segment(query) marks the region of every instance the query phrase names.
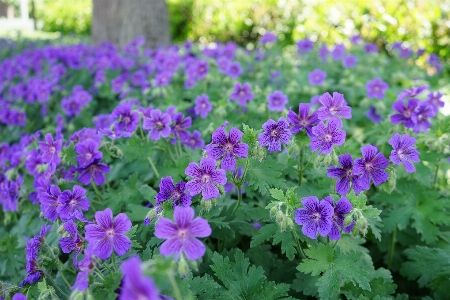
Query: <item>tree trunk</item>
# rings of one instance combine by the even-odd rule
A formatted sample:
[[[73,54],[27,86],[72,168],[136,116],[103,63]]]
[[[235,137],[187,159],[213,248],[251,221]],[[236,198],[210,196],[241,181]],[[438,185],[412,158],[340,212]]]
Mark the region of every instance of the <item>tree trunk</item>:
[[[8,4],[0,0],[0,17],[9,18],[14,18],[14,8]]]
[[[167,6],[164,0],[93,0],[92,38],[94,43],[98,44],[104,41],[110,41],[121,47],[122,47],[139,36],[146,38],[146,45],[153,48],[160,45],[166,45],[170,44],[170,32]]]

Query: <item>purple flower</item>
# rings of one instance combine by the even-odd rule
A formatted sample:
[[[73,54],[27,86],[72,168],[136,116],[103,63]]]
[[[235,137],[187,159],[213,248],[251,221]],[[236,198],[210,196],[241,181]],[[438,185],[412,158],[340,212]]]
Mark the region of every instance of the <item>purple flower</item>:
[[[182,253],[184,253],[189,260],[194,261],[200,258],[204,255],[206,250],[205,246],[197,237],[203,238],[207,237],[212,233],[211,228],[206,220],[200,217],[194,218],[194,209],[190,207],[184,207],[176,206],[174,212],[174,219],[175,223],[169,219],[164,217],[160,218],[155,227],[155,237],[162,239],[166,239],[160,247],[160,251],[161,255],[166,256],[174,255],[177,260]]]
[[[77,171],[80,172],[79,177],[78,175],[78,180],[85,185],[91,184],[90,183],[92,179],[96,185],[101,185],[105,183],[106,181],[106,177],[105,179],[104,173],[109,173],[110,169],[106,164],[104,164],[100,163],[100,159],[95,159],[94,161],[85,168],[77,168]]]
[[[317,112],[314,112],[309,115],[311,105],[306,103],[300,103],[299,108],[299,113],[298,115],[290,109],[288,113],[287,118],[291,125],[293,125],[290,130],[292,134],[296,134],[300,131],[305,130],[309,138],[313,137],[312,129],[314,125],[318,124],[319,121],[317,116]]]
[[[324,82],[327,76],[327,74],[326,72],[319,69],[314,69],[313,71],[308,74],[309,82],[310,85],[322,85]]]
[[[314,196],[310,196],[302,198],[302,205],[305,207],[303,208],[296,209],[294,219],[297,224],[302,226],[302,233],[306,236],[312,239],[316,239],[318,234],[325,236],[330,232],[333,223],[332,219],[333,213],[333,208],[328,201],[324,199],[319,202],[318,198]]]
[[[351,68],[355,67],[356,63],[358,62],[358,58],[355,56],[350,54],[348,55],[347,55],[343,58],[342,63],[344,68]]]
[[[327,57],[329,53],[329,51],[326,45],[322,45],[319,49],[318,52],[319,56],[324,64],[327,60]]]
[[[345,130],[340,130],[342,127],[342,120],[334,118],[329,120],[326,127],[323,121],[322,121],[316,126],[312,128],[312,132],[314,136],[311,140],[310,145],[311,151],[315,151],[319,149],[319,154],[329,154],[331,151],[334,145],[341,146],[345,142],[346,134]]]
[[[111,124],[112,126],[113,120],[111,119],[111,115],[107,114],[99,114],[94,117],[93,122],[96,129],[101,129],[109,127]]]
[[[27,300],[27,298],[24,294],[20,293],[16,293],[16,295],[15,293],[11,300]]]
[[[41,205],[40,208],[44,215],[44,217],[51,221],[55,221],[58,217],[58,215],[57,211],[59,208],[60,204],[59,200],[59,196],[61,193],[61,191],[59,187],[55,185],[50,185],[45,192],[43,191],[38,193],[38,197]]]
[[[372,178],[373,183],[377,186],[388,180],[389,175],[383,169],[389,166],[389,160],[380,152],[378,150],[375,146],[370,145],[366,145],[361,148],[363,158],[355,159],[353,169],[353,175],[361,175],[358,180],[357,185],[363,190],[368,190],[370,187],[370,182]]]
[[[228,69],[227,67],[225,74],[234,79],[238,78],[242,73],[243,71],[241,66],[239,62],[235,61],[237,62],[232,62],[228,64]]]
[[[99,159],[101,160],[103,153],[98,150],[99,144],[95,141],[91,139],[88,140],[83,142],[78,143],[75,147],[75,152],[79,154],[76,158],[78,165],[78,167],[83,168],[87,167],[90,163],[91,164],[94,160]]]
[[[381,116],[377,114],[376,109],[374,106],[370,106],[368,111],[367,111],[366,115],[372,122],[376,123],[380,123],[381,119]]]
[[[378,46],[376,44],[372,43],[368,43],[364,45],[364,51],[367,53],[377,53],[378,51]]]
[[[154,109],[150,111],[150,117],[144,118],[143,125],[143,129],[150,130],[148,137],[157,141],[160,137],[167,138],[171,133],[170,123],[173,121],[168,113],[163,113],[158,109]]]
[[[61,152],[62,146],[62,140],[58,140],[54,141],[52,137],[51,133],[46,133],[45,138],[46,142],[39,142],[41,153],[41,155],[43,162],[53,165],[59,165],[61,161],[59,154]]]
[[[85,248],[84,255],[83,259],[78,263],[79,272],[77,275],[76,280],[74,284],[71,288],[71,290],[78,289],[76,290],[82,291],[88,288],[88,280],[90,271],[95,267],[95,261],[93,256],[94,254],[94,245],[93,243],[89,243],[87,247]]]
[[[93,254],[104,260],[108,259],[114,250],[117,255],[120,256],[124,255],[130,248],[132,243],[129,238],[125,235],[131,228],[132,224],[126,214],[120,212],[113,221],[112,209],[108,208],[103,211],[97,211],[95,214],[95,219],[98,224],[90,224],[85,226],[85,238],[88,242],[93,244]]]
[[[291,134],[289,127],[289,124],[285,118],[280,117],[277,123],[274,120],[270,119],[263,124],[262,127],[264,130],[264,132],[258,135],[258,140],[261,146],[269,146],[268,149],[269,152],[281,151],[281,143],[288,144],[290,140]]]
[[[326,120],[332,118],[339,118],[351,119],[351,108],[347,104],[346,100],[344,99],[344,95],[337,92],[333,92],[333,97],[327,92],[320,97],[319,101],[322,105],[318,110],[318,116],[319,120]]]
[[[436,113],[436,115],[440,107],[444,107],[444,103],[441,99],[443,95],[439,92],[434,92],[436,93],[430,92],[428,95],[427,101],[428,103],[433,109]]]
[[[402,100],[406,98],[414,98],[425,90],[429,88],[429,86],[427,85],[421,85],[423,86],[416,87],[412,87],[409,89],[404,90],[398,94],[397,100]]]
[[[121,131],[134,132],[139,124],[139,117],[138,112],[132,112],[132,103],[126,102],[118,105],[113,111],[111,115],[113,120],[116,122],[114,127],[117,131]]]
[[[419,100],[414,98],[410,99],[408,99],[406,107],[402,99],[401,100],[395,101],[392,105],[393,109],[399,113],[395,114],[390,117],[390,119],[392,124],[396,124],[403,123],[405,127],[409,128],[413,128],[415,125],[411,118],[416,108],[419,104]]]
[[[336,44],[332,51],[331,50],[331,54],[330,52],[332,58],[337,61],[337,60],[341,60],[345,55],[346,50],[344,45],[342,44]]]
[[[73,193],[69,190],[64,191],[58,196],[58,200],[60,204],[57,210],[62,221],[70,220],[71,218],[73,221],[75,212],[79,212],[82,216],[82,211],[86,211],[90,208],[90,203],[88,199],[85,195],[86,194],[86,190],[76,184],[73,188]]]
[[[235,127],[231,128],[229,132],[228,137],[223,126],[219,126],[212,135],[212,140],[211,144],[207,145],[205,149],[208,156],[216,160],[223,158],[221,162],[221,168],[226,171],[236,169],[236,158],[246,158],[248,155],[248,145],[245,143],[240,143],[243,134],[240,130]]]
[[[70,220],[64,224],[63,227],[67,232],[69,235],[68,237],[64,237],[59,240],[61,249],[65,253],[69,253],[73,251],[75,248],[75,252],[73,256],[73,263],[76,268],[78,264],[78,256],[81,251],[82,251],[83,247],[83,242],[81,237],[78,232],[78,230],[75,224],[72,220]]]
[[[204,94],[201,95],[196,97],[195,102],[195,108],[194,106],[195,113],[196,115],[200,115],[201,118],[206,118],[208,114],[212,109],[212,105],[209,101],[209,99],[208,95]]]
[[[350,37],[350,42],[355,45],[359,44],[362,40],[362,39],[361,35],[357,34],[354,35]]]
[[[414,125],[413,129],[414,133],[420,133],[420,131],[422,131],[426,133],[431,125],[430,121],[427,119],[434,117],[436,114],[436,112],[431,105],[430,106],[428,102],[421,102],[415,110],[411,117],[411,121],[415,124]]]
[[[194,131],[192,134],[188,133],[186,137],[182,140],[182,144],[189,147],[193,150],[194,150],[197,148],[203,148],[204,144],[204,142],[201,138],[201,134],[198,130],[194,130]]]
[[[322,200],[328,202],[334,209],[334,213],[332,217],[331,216],[332,222],[332,226],[330,231],[328,234],[330,240],[339,240],[341,236],[340,227],[345,233],[350,233],[354,225],[354,220],[348,226],[344,226],[345,215],[349,213],[352,209],[352,204],[348,199],[344,197],[339,199],[337,203],[335,204],[331,196],[327,196]]]
[[[353,188],[358,195],[361,191],[357,183],[358,176],[353,175],[353,162],[352,158],[350,154],[346,153],[346,154],[339,155],[338,159],[340,164],[341,164],[342,168],[334,166],[330,167],[327,172],[327,176],[331,178],[338,178],[336,185],[336,192],[343,196],[349,193],[350,189],[350,183],[353,183]]]
[[[298,53],[304,53],[311,52],[313,49],[314,45],[312,41],[308,39],[304,39],[299,41],[298,41],[296,45],[297,45]]]
[[[181,113],[175,113],[172,119],[173,119],[174,123],[171,128],[173,134],[182,141],[183,140],[188,137],[189,137],[189,134],[186,129],[191,127],[192,125],[192,121],[191,117],[187,116],[189,117],[184,118],[184,115]]]
[[[367,82],[366,84],[367,96],[370,98],[376,98],[380,100],[382,100],[385,96],[385,92],[389,87],[389,85],[380,78],[376,78],[372,80]]]
[[[98,133],[103,136],[106,136],[113,140],[123,137],[129,138],[132,134],[131,132],[121,131],[119,131],[119,132],[114,129],[104,128],[98,130]]]
[[[201,192],[204,200],[209,200],[214,198],[218,198],[220,195],[219,191],[216,185],[224,185],[227,181],[225,173],[225,170],[221,169],[216,170],[216,160],[209,158],[202,158],[200,162],[200,168],[196,162],[190,162],[184,173],[194,179],[190,181],[186,184],[186,187],[189,191],[191,196],[195,196]]]
[[[420,162],[419,155],[421,153],[414,148],[416,141],[415,137],[411,137],[406,134],[401,135],[397,133],[387,142],[395,149],[391,151],[390,159],[395,165],[399,165],[403,162],[406,172],[411,173],[416,171],[415,167],[412,162]]]
[[[254,96],[251,92],[251,86],[247,83],[242,84],[237,82],[234,86],[234,90],[230,97],[231,101],[239,100],[238,101],[238,105],[241,106],[246,106],[248,101],[252,101]]]
[[[267,43],[272,43],[277,41],[277,35],[270,31],[268,31],[260,38],[260,42],[264,45],[269,44]]]
[[[270,111],[283,111],[284,107],[288,102],[288,97],[281,91],[274,91],[274,92],[268,95],[267,98],[267,102],[269,102],[270,103],[266,106],[268,107]]]
[[[159,294],[155,284],[153,280],[149,277],[145,277],[142,271],[141,266],[141,262],[138,256],[132,256],[122,263],[120,268],[123,274],[122,284],[118,300],[160,300]]]
[[[174,206],[179,205],[185,206],[189,207],[192,203],[190,194],[186,193],[187,192],[186,187],[186,182],[178,182],[175,186],[171,176],[167,176],[169,177],[162,178],[159,186],[160,190],[156,197],[155,196],[156,202],[156,206],[159,206],[163,202],[172,199]]]

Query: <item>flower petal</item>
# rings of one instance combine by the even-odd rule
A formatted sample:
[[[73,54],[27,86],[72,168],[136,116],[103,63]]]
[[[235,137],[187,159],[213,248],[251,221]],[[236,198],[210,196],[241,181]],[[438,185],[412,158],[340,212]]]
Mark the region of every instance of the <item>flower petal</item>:
[[[197,237],[204,238],[210,236],[212,231],[210,226],[208,223],[208,221],[200,217],[197,217],[192,221],[188,230],[188,234],[192,236]]]
[[[124,235],[118,234],[116,234],[113,239],[114,246],[113,244],[113,246],[114,250],[118,256],[122,256],[123,255],[129,250],[132,244],[130,238]]]
[[[155,226],[155,230],[154,235],[158,238],[163,239],[167,239],[175,237],[178,233],[178,229],[174,222],[168,218],[162,217],[161,216]]]
[[[117,234],[123,234],[128,232],[131,228],[132,224],[130,220],[127,215],[123,213],[119,213],[115,218],[113,224],[114,232]]]
[[[190,207],[186,207],[176,206],[174,210],[174,220],[178,228],[183,229],[189,228],[190,224],[193,219],[195,214],[194,209]]]
[[[186,238],[183,245],[184,251],[184,252],[189,260],[194,261],[200,258],[204,255],[206,251],[206,247],[205,246],[202,242],[195,238]]]

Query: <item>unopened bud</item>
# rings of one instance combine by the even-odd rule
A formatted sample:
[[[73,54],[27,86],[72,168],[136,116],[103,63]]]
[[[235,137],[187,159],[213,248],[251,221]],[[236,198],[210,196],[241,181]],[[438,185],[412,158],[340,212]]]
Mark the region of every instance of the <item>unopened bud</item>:
[[[328,167],[331,163],[332,158],[331,157],[330,155],[327,155],[325,156],[323,161],[325,166]]]
[[[270,217],[273,218],[276,216],[277,210],[277,206],[273,206],[270,210]]]
[[[365,235],[367,232],[367,226],[368,224],[366,218],[362,217],[363,218],[358,219],[358,225],[361,235],[365,236]]]
[[[203,198],[202,203],[202,207],[204,211],[211,211],[209,210],[213,207],[212,206],[211,200],[204,200]]]
[[[265,148],[260,147],[258,151],[258,158],[260,162],[265,158],[266,154]]]
[[[83,293],[75,289],[71,294],[69,299],[74,300],[83,300],[84,298],[84,297]]]
[[[225,191],[224,186],[220,185],[217,185],[218,188],[221,195],[225,195]]]
[[[280,223],[282,222],[284,218],[284,214],[280,211],[278,211],[276,216],[276,220],[279,224]]]
[[[86,297],[86,300],[94,300],[94,297],[90,294],[89,293]]]
[[[294,229],[294,224],[292,219],[291,218],[287,218],[287,225],[292,229]]]
[[[62,234],[66,232],[66,231],[63,226],[62,224],[58,229],[57,232],[60,234]]]
[[[353,217],[349,215],[345,217],[344,221],[344,225],[345,227],[349,226],[352,222],[353,221]]]
[[[281,222],[280,224],[280,228],[281,232],[284,232],[285,231],[287,227],[287,222],[285,217]]]
[[[355,237],[355,238],[359,236],[359,230],[357,226],[354,226],[352,229],[351,234],[352,232],[353,237]]]
[[[178,263],[178,272],[180,275],[181,276],[186,276],[189,271],[189,266],[188,264],[184,258],[184,256],[182,256]]]
[[[112,146],[114,147],[111,147],[109,152],[111,156],[116,157],[121,159],[123,156],[123,151],[119,148],[116,146]]]
[[[152,208],[154,209],[152,209],[147,213],[146,218],[148,218],[150,221],[154,219],[156,215],[156,209]]]
[[[393,191],[396,185],[396,175],[394,171],[392,173],[391,171],[388,181],[389,188],[391,192]]]
[[[338,165],[338,157],[334,151],[333,150],[332,157],[332,161],[333,165]]]

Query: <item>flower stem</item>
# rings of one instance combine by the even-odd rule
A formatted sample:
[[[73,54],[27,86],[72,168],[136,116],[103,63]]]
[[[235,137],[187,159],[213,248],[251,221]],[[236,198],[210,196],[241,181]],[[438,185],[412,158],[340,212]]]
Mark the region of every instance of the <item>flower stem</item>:
[[[100,203],[104,201],[102,200],[104,200],[99,191],[97,187],[93,181],[91,181],[91,185],[93,188],[97,196],[97,197],[100,201]]]
[[[58,290],[58,291],[66,297],[67,300],[69,297],[56,283],[51,276],[46,276],[47,280],[48,278]]]
[[[306,256],[303,251],[299,242],[299,239],[296,232],[294,228],[291,229],[293,230],[291,230],[295,241],[300,255],[301,255],[302,259],[306,259]]]
[[[438,163],[436,166],[435,171],[433,183],[432,188],[434,188],[436,184],[437,178],[438,173],[440,164]]]
[[[177,145],[179,152],[179,156],[181,157],[182,156],[182,152],[181,141],[179,138],[177,141]]]
[[[174,157],[172,152],[170,148],[171,148],[169,144],[169,146],[167,148],[172,160],[173,160],[174,163],[176,163],[176,159]]]
[[[301,146],[303,147],[299,150],[298,157],[298,186],[300,187],[302,183],[303,169],[303,165],[302,167],[303,162],[304,150],[304,146]]]
[[[150,156],[148,157],[147,158],[154,172],[158,179],[159,177],[160,179],[160,176],[155,166],[153,161]]]
[[[112,257],[112,262],[115,270],[117,270],[117,266],[115,260],[115,255],[114,254],[110,257]]]
[[[176,300],[181,300],[183,299],[177,283],[172,272],[173,271],[169,271],[169,278],[174,294]]]
[[[388,264],[387,268],[390,270],[391,268],[393,257],[395,249],[395,243],[396,237],[397,227],[396,225],[392,234],[391,245],[389,255]]]
[[[242,200],[242,194],[241,185],[237,185],[238,193],[238,201],[232,213],[232,215],[236,215],[235,214],[238,208],[239,207]]]

